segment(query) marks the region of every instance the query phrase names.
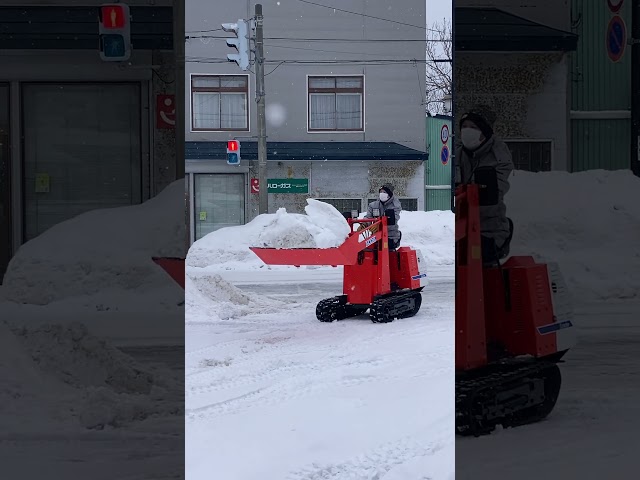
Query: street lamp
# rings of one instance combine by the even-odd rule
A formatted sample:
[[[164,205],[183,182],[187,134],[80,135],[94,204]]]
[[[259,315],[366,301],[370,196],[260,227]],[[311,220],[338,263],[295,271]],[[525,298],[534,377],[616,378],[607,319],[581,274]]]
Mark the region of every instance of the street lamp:
[[[452,106],[452,96],[448,94],[442,97],[442,101],[445,113],[449,114],[450,112],[451,114]]]

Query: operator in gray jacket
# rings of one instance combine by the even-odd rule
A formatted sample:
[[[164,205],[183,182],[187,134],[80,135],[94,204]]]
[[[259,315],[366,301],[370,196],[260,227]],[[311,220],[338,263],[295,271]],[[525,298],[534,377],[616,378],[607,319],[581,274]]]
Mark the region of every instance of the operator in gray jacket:
[[[384,216],[386,210],[393,209],[395,213],[395,224],[388,226],[389,249],[394,250],[398,248],[402,236],[398,226],[398,222],[400,218],[400,213],[402,210],[401,204],[398,198],[394,196],[392,185],[386,184],[379,189],[379,199],[369,204],[367,213],[364,218],[373,218],[374,214],[373,210],[378,209],[380,216]]]
[[[508,179],[514,168],[511,154],[506,144],[494,135],[493,127],[496,117],[489,107],[482,105],[478,105],[463,115],[460,120],[461,138],[462,145],[457,149],[456,155],[455,170],[456,185],[463,184],[471,184],[475,182],[474,173],[479,167],[487,167],[495,169],[497,175],[498,195],[498,203],[494,205],[486,205],[480,206],[480,214],[482,249],[483,260],[485,264],[495,264],[508,255],[512,231],[510,221],[507,217],[504,197],[509,190],[510,186]]]

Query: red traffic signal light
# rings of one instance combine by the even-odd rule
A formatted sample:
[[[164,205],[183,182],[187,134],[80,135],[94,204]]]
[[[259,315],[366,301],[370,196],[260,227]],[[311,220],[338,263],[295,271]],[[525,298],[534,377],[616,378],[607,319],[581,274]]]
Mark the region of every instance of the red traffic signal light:
[[[228,141],[227,148],[227,152],[237,152],[239,149],[239,142],[235,140],[230,140],[232,141]]]
[[[129,14],[127,6],[123,4],[114,4],[112,5],[105,5],[101,6],[101,13],[100,18],[101,24],[104,29],[121,29],[125,27],[127,23]]]

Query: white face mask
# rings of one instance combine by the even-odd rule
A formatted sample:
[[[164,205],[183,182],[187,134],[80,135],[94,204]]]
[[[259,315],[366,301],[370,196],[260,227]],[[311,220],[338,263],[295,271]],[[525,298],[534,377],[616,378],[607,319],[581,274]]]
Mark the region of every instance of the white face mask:
[[[474,128],[470,128],[462,128],[461,133],[461,139],[464,146],[469,149],[472,150],[478,147],[482,143],[481,139],[482,133],[481,131]]]
[[[381,192],[379,195],[379,197],[382,202],[386,202],[389,198],[389,195],[385,192]]]

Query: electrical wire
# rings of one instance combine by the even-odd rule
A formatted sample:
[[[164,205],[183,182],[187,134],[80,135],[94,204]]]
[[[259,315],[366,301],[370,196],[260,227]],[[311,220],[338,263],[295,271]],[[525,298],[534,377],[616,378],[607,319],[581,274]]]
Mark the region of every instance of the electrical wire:
[[[412,27],[426,30],[436,32],[436,30],[430,29],[425,26],[421,26],[413,24],[406,23],[386,18],[369,15],[367,14],[350,11],[327,5],[317,3],[306,0],[295,0],[300,2],[316,6],[330,9],[341,12],[360,16],[379,20]]]
[[[371,65],[410,65],[432,63],[451,62],[447,59],[423,60],[419,59],[380,59],[362,60],[346,59],[344,60],[265,60],[264,64],[310,65],[314,66],[329,65],[360,65],[364,66]],[[184,60],[189,63],[215,64],[220,63],[228,63],[230,62],[225,58],[191,57]]]
[[[284,37],[264,37],[264,40],[284,41],[293,42],[317,42],[328,43],[332,42],[343,43],[401,43],[418,42],[425,43],[429,42],[436,43],[451,43],[451,40],[435,39],[355,39],[317,38],[306,38]],[[197,35],[184,36],[186,40],[191,39],[229,39],[235,37],[229,36]]]

